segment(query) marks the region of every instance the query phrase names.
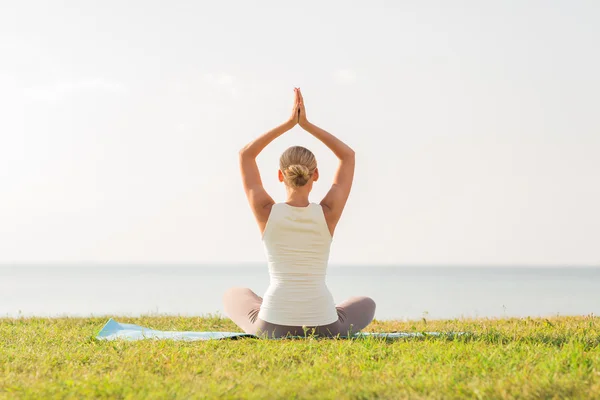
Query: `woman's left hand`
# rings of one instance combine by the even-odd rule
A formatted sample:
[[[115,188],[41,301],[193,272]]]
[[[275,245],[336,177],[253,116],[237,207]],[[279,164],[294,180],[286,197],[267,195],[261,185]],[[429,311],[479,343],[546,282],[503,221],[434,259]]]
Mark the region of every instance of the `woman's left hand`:
[[[292,127],[296,125],[299,121],[300,102],[300,98],[298,88],[294,88],[295,98],[292,113],[287,123],[291,125],[291,127]]]

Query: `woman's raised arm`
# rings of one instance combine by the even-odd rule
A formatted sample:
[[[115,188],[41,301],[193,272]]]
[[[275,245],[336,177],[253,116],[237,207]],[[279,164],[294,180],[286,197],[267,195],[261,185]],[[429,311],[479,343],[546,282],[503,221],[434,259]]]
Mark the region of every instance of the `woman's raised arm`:
[[[351,190],[354,175],[355,163],[355,152],[347,145],[335,136],[311,123],[307,119],[302,94],[298,89],[299,101],[299,123],[301,127],[321,141],[338,157],[339,163],[332,186],[328,193],[321,201],[330,231],[332,235],[341,216]]]
[[[295,102],[292,114],[288,121],[265,133],[242,148],[239,153],[239,160],[243,186],[251,208],[259,225],[261,232],[264,230],[270,211],[270,207],[274,204],[273,200],[265,190],[263,186],[259,170],[256,162],[256,158],[266,146],[279,136],[293,128],[298,123],[298,116],[299,94],[295,88]]]

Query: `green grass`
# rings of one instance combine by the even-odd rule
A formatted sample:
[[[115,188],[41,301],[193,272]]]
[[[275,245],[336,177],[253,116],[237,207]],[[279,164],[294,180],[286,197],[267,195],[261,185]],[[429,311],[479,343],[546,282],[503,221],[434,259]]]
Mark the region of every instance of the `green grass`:
[[[310,338],[272,341],[252,339],[194,342],[176,342],[172,341],[104,342],[93,338],[109,317],[77,318],[32,318],[0,319],[0,398],[141,398],[145,399],[196,398],[319,398],[385,399],[402,398],[600,398],[600,317],[587,316],[541,319],[464,320],[403,322],[395,321],[374,321],[365,331],[468,331],[475,335],[453,338],[417,338],[392,341],[377,339],[342,340]],[[147,316],[135,318],[113,316],[117,320],[165,330],[210,330],[239,331],[230,320],[214,316],[197,317]]]

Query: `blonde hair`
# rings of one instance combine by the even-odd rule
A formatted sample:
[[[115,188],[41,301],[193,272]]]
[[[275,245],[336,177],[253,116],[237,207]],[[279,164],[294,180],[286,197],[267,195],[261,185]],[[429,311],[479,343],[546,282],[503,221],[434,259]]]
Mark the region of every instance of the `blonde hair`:
[[[316,159],[313,153],[309,150],[301,146],[294,146],[287,149],[280,157],[280,170],[282,171],[286,185],[293,187],[302,187],[309,181],[317,167]]]

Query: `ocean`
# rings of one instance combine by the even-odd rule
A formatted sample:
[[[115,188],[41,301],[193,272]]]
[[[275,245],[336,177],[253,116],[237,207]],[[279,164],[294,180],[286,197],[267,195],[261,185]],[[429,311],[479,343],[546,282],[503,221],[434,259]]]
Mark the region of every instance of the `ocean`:
[[[378,303],[375,318],[382,320],[393,319],[407,320],[422,319],[480,318],[600,314],[600,268],[586,267],[487,267],[331,266],[328,271],[328,285],[337,303],[350,296],[363,295],[372,297]],[[194,316],[210,314],[224,315],[221,301],[223,292],[230,286],[245,286],[262,296],[268,285],[268,271],[266,265],[5,265],[0,267],[0,317],[35,316],[91,316],[164,314]]]

